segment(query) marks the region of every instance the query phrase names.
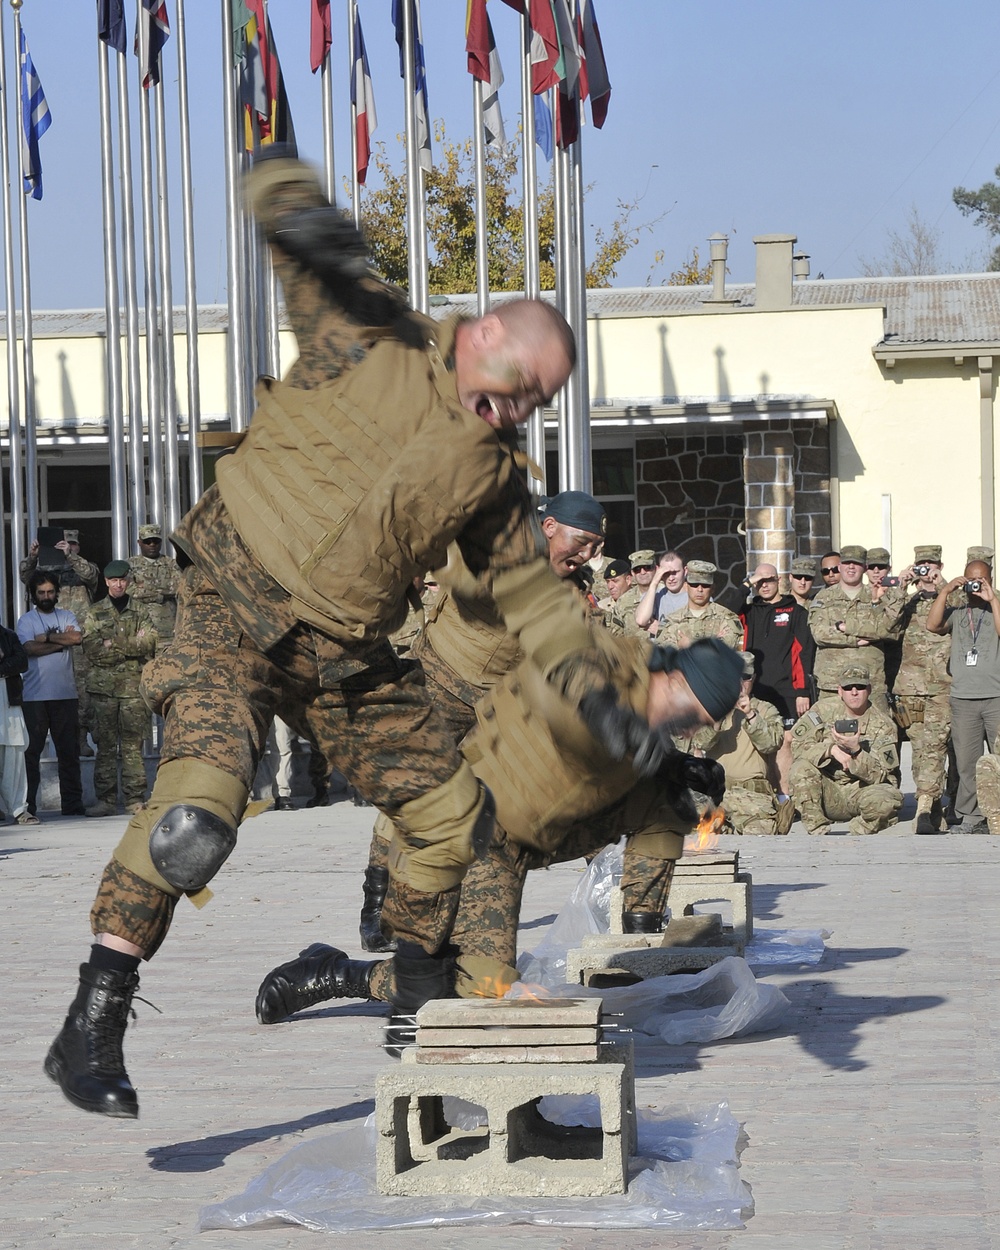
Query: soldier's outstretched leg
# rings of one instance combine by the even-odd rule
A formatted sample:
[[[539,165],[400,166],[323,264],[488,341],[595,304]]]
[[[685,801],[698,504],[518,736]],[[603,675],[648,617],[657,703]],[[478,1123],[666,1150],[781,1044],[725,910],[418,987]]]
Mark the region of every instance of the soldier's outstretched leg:
[[[338,998],[367,998],[372,996],[369,989],[369,979],[376,962],[352,961],[342,950],[317,942],[299,953],[299,957],[272,970],[263,980],[258,991],[255,1008],[260,1024],[273,1024],[327,1000]]]

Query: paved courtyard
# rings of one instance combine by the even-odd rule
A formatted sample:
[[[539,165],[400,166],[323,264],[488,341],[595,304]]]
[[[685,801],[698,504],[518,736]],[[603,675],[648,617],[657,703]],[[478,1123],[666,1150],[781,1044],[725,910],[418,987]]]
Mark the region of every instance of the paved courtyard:
[[[728,839],[754,875],[757,927],[829,929],[828,951],[821,965],[770,973],[792,1002],[790,1021],[776,1034],[659,1050],[638,1068],[639,1106],[700,1106],[725,1100],[745,1127],[741,1177],[751,1186],[756,1211],[742,1231],[699,1233],[477,1228],[352,1235],[358,1244],[411,1250],[524,1246],[543,1248],[739,1247],[754,1250],[1000,1246],[1000,1087],[997,1074],[1000,841],[987,837],[915,837],[908,820],[880,836],[809,838],[798,825],[787,839]],[[245,825],[234,859],[217,880],[216,898],[201,912],[183,902],[166,948],[144,972],[138,1013],[125,1043],[128,1066],[142,1101],[139,1121],[114,1121],[76,1111],[41,1073],[42,1059],[73,992],[76,966],[89,950],[87,915],[96,879],[125,821],[46,819],[39,829],[0,828],[5,976],[3,1023],[0,1246],[160,1247],[304,1247],[328,1235],[290,1227],[198,1234],[195,1223],[201,1206],[233,1195],[295,1144],[365,1118],[373,1108],[374,1077],[390,1062],[377,1047],[381,1010],[361,1002],[321,1008],[283,1026],[261,1028],[252,1014],[255,991],[263,972],[313,940],[331,940],[358,951],[356,917],[372,812],[342,802],[328,809],[264,814]],[[579,878],[579,863],[532,874],[523,919],[525,945],[534,945]]]

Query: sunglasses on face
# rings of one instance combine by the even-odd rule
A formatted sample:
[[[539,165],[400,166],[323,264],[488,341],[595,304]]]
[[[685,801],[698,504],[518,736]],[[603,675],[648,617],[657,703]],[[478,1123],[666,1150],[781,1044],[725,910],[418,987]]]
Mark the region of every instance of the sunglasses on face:
[[[791,577],[795,580],[806,580],[810,581],[814,580],[814,575],[802,575],[792,574]]]
[[[870,570],[879,570],[884,571],[888,569],[890,565],[884,564],[870,564],[866,567]]]
[[[648,571],[652,571],[654,566],[649,564],[643,564],[641,565],[633,566],[632,572]]]
[[[767,583],[775,583],[779,580],[775,577],[763,577],[758,579],[757,584],[759,585]]]
[[[839,565],[837,566],[826,566],[821,569],[822,575],[827,576],[832,575],[839,572]]]
[[[855,692],[862,691],[867,691],[870,687],[865,684],[848,684],[841,687],[845,691]]]

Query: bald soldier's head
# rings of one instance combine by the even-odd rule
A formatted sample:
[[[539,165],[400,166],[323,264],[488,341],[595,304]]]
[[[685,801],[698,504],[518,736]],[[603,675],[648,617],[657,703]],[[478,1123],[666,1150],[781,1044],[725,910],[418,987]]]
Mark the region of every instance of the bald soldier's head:
[[[523,422],[537,406],[548,403],[568,378],[576,359],[575,339],[566,321],[556,309],[540,300],[519,300],[507,301],[485,316],[459,324],[455,342],[455,374],[460,403],[499,430],[510,430]]]

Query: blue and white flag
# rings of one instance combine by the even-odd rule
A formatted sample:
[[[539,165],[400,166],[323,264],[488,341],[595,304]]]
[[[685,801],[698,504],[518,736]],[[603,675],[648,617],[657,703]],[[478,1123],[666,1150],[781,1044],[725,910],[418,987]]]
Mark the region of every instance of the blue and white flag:
[[[413,43],[413,73],[416,125],[416,140],[419,164],[428,173],[432,168],[431,142],[425,62],[419,6],[416,0],[404,0],[410,5]],[[405,79],[405,53],[403,0],[392,0],[392,15],[400,61],[400,76]]]
[[[22,129],[21,139],[24,175],[23,180],[23,193],[39,200],[43,196],[41,164],[39,153],[39,139],[51,125],[51,116],[40,81],[33,65],[22,26],[20,33],[20,73]]]

